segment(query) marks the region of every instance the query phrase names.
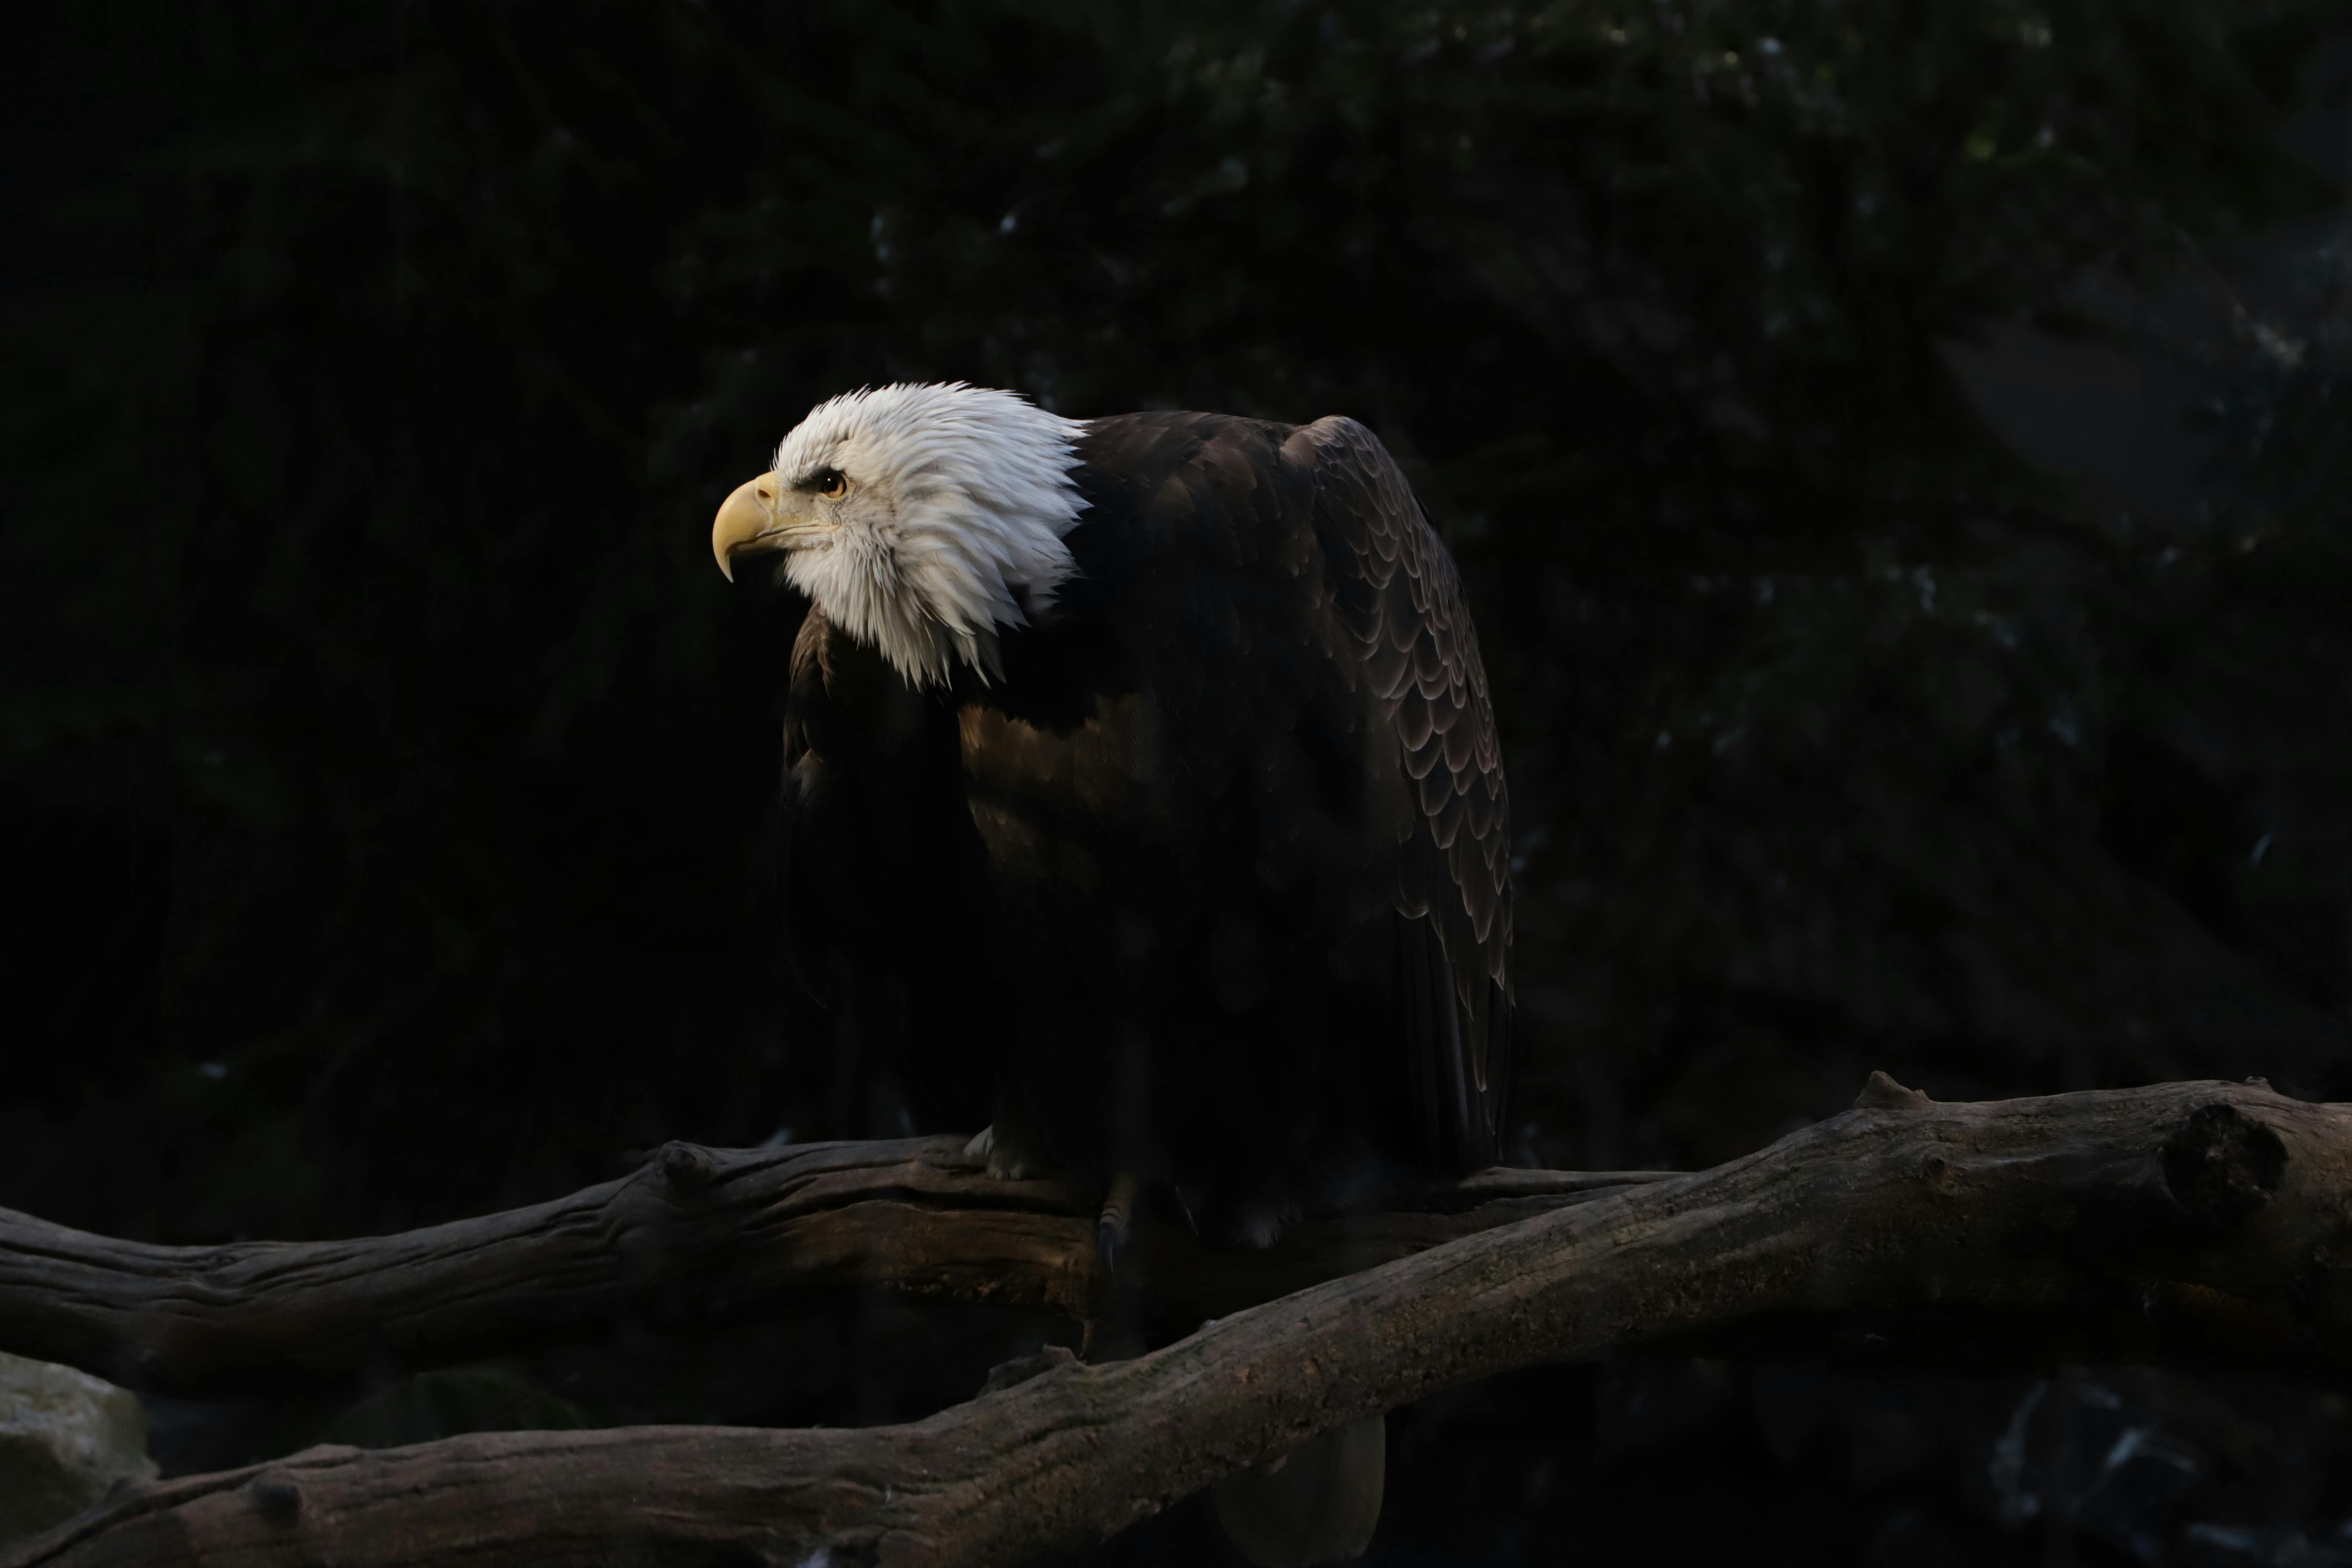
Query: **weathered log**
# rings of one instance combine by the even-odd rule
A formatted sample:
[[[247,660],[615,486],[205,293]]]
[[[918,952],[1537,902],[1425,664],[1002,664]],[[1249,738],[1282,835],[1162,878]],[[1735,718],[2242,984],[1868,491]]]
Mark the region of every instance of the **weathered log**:
[[[1674,1345],[1769,1318],[1833,1344],[1860,1320],[1890,1332],[1958,1321],[2006,1341],[2018,1360],[2185,1359],[2338,1380],[2352,1364],[2352,1108],[2299,1103],[2250,1085],[2188,1084],[1977,1105],[1924,1105],[1888,1084],[1853,1110],[1715,1170],[1634,1186],[1475,1234],[1225,1317],[1167,1349],[1114,1365],[1065,1364],[916,1424],[846,1432],[644,1427],[598,1433],[479,1435],[382,1453],[321,1448],[257,1468],[169,1482],[112,1503],[6,1558],[8,1567],[248,1563],[1001,1563],[1097,1541],[1217,1479],[1346,1421],[1492,1373],[1619,1347]]]
[[[424,1368],[602,1332],[623,1323],[676,1331],[759,1316],[812,1292],[856,1285],[1087,1316],[1100,1287],[1093,1233],[1097,1197],[1066,1182],[993,1180],[954,1138],[721,1152],[673,1142],[630,1176],[541,1205],[380,1238],[178,1247],[108,1239],[0,1209],[0,1351],[70,1364],[141,1391],[198,1395],[332,1381],[361,1370]],[[1430,1195],[1442,1212],[1405,1212],[1305,1226],[1267,1253],[1216,1254],[1171,1226],[1141,1226],[1131,1272],[1202,1317],[1225,1311],[1649,1175],[1496,1171]]]

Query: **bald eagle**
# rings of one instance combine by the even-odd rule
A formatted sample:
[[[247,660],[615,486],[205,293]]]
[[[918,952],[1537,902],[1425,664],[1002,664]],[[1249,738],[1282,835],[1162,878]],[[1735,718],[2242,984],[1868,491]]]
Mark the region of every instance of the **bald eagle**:
[[[782,552],[781,574],[811,601],[790,658],[783,853],[787,938],[795,973],[825,1005],[841,1049],[894,1073],[920,1119],[939,1129],[977,1127],[1000,1175],[1054,1166],[1106,1182],[1124,1175],[1216,1241],[1264,1246],[1293,1220],[1498,1162],[1511,1073],[1511,903],[1507,797],[1486,675],[1454,565],[1391,457],[1362,425],[1336,416],[1297,427],[1213,414],[1158,412],[1071,421],[1003,390],[901,384],[836,397],[814,409],[719,510],[711,542],[722,571],[752,552]]]

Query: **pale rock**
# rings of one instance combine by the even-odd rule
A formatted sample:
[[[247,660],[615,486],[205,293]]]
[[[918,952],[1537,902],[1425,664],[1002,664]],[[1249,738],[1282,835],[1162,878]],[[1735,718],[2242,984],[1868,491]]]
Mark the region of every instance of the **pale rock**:
[[[154,1479],[157,1468],[145,1453],[146,1429],[143,1410],[134,1394],[76,1369],[0,1353],[0,1544],[38,1532],[101,1500],[121,1481],[143,1482]]]

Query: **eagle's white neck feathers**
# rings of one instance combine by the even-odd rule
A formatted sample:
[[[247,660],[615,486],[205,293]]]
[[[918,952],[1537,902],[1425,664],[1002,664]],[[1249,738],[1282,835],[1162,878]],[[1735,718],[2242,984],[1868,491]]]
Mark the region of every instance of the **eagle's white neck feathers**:
[[[845,635],[876,647],[910,683],[946,684],[958,658],[988,677],[1001,676],[995,628],[1024,625],[1029,612],[1044,610],[1076,566],[1065,540],[1085,505],[1071,477],[1081,424],[1042,410],[1013,393],[962,385],[899,384],[847,394],[820,405],[781,442],[772,468],[787,486],[832,468],[845,478],[849,489],[834,514],[838,525],[821,545],[787,553],[783,573]]]

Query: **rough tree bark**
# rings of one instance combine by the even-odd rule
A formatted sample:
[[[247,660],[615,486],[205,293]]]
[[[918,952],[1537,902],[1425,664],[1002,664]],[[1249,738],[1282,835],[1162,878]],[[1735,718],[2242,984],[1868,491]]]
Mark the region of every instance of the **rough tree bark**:
[[[1102,1290],[1094,1237],[1099,1195],[1062,1181],[995,1181],[955,1137],[725,1152],[673,1142],[629,1177],[538,1205],[378,1238],[179,1247],[118,1241],[0,1209],[0,1351],[74,1365],[139,1391],[196,1396],[337,1380],[356,1371],[440,1365],[630,1324],[673,1331],[760,1316],[799,1296],[853,1285],[1052,1310],[1084,1321]],[[1660,1173],[1496,1171],[1429,1194],[1427,1209],[1306,1226],[1265,1253],[1215,1253],[1169,1226],[1141,1226],[1127,1272],[1200,1316],[1215,1315],[1624,1184],[1664,1179]]]
[[[1480,1376],[1614,1347],[1725,1345],[1983,1367],[2110,1360],[2188,1360],[2340,1379],[2352,1357],[2352,1108],[2294,1102],[2256,1085],[2192,1084],[1972,1105],[1937,1105],[1877,1077],[1856,1109],[1712,1171],[1633,1185],[1466,1236],[1226,1317],[1162,1351],[1112,1365],[1061,1364],[920,1423],[845,1432],[646,1427],[598,1433],[479,1435],[382,1453],[320,1448],[260,1468],[165,1483],[124,1498],[17,1552],[9,1565],[118,1563],[999,1563],[1097,1541],[1213,1480],[1339,1424]]]

